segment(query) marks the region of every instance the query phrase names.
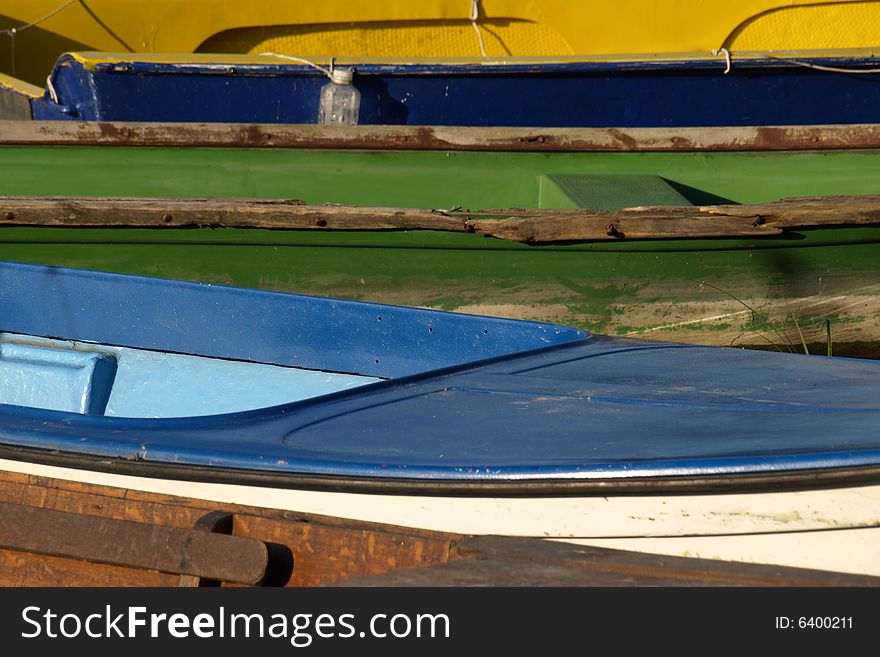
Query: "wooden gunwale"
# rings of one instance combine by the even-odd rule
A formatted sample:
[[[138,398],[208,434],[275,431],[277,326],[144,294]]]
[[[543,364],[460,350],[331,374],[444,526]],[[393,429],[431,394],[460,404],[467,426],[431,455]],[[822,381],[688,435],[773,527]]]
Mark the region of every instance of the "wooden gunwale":
[[[166,123],[136,122],[89,122],[8,120],[0,122],[0,145],[167,146],[274,148],[517,151],[560,152],[653,152],[865,149],[880,148],[880,124],[734,127],[666,128],[559,128],[408,126],[331,126],[280,124]]]

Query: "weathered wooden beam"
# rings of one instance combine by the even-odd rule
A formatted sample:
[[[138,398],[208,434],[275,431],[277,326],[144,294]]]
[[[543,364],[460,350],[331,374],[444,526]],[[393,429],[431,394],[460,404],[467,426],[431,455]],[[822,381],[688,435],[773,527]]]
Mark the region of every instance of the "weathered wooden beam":
[[[755,564],[641,553],[528,538],[493,536],[469,537],[457,543],[453,560],[420,568],[401,570],[350,581],[334,582],[333,586],[516,586],[719,586],[776,587],[780,586],[823,587],[880,587],[880,578],[868,576],[762,564]]]
[[[785,199],[765,204],[698,206],[648,206],[624,209],[609,213],[572,210],[530,210],[514,213],[505,210],[491,211],[498,215],[508,213],[508,217],[491,219],[472,218],[468,223],[476,232],[504,239],[532,243],[618,239],[720,238],[779,235],[785,230],[838,226],[880,225],[880,196],[839,196],[829,197]]]
[[[314,229],[357,230],[412,230],[417,229],[467,231],[463,220],[429,210],[332,205],[312,206],[296,200],[272,199],[231,199],[116,198],[106,197],[6,197],[0,197],[0,225],[72,227],[132,228],[187,227],[226,227],[301,230]]]
[[[269,564],[267,546],[259,540],[215,533],[198,529],[188,529],[33,507],[0,501],[0,548],[113,565],[186,575],[213,580],[254,585],[263,581]]]
[[[467,223],[475,232],[492,237],[531,244],[611,240],[624,240],[755,237],[763,237],[781,234],[781,229],[770,226],[757,225],[752,218],[732,217],[712,217],[692,212],[689,208],[647,208],[643,211],[622,210],[615,213],[593,213],[586,211],[580,212],[568,210],[555,213],[542,213],[536,216],[510,216],[498,219],[471,218]]]
[[[264,585],[315,586],[346,579],[374,575],[400,568],[410,568],[448,560],[452,542],[461,535],[267,508],[247,506],[69,481],[0,471],[0,501],[68,513],[100,515],[106,518],[182,528],[189,532],[205,516],[217,511],[234,515],[235,536],[257,540],[269,546],[270,568]],[[0,586],[180,586],[180,575],[10,549],[0,548]],[[273,548],[285,548],[296,563],[287,578],[275,581],[276,567],[283,570],[285,564],[277,562]]]
[[[456,548],[460,556],[467,559],[504,560],[514,563],[553,565],[575,571],[588,571],[618,576],[622,581],[626,578],[663,579],[682,585],[690,584],[736,586],[880,586],[880,578],[870,576],[792,567],[651,554],[551,541],[537,541],[515,537],[477,536],[458,542]]]
[[[719,217],[734,217],[754,220],[756,225],[786,229],[794,229],[818,226],[869,225],[880,224],[880,195],[866,195],[864,196],[839,196],[784,199],[766,204],[708,206],[699,208],[701,213]]]
[[[573,209],[511,209],[468,211],[327,205],[313,206],[294,200],[272,199],[200,199],[73,197],[25,197],[1,196],[0,201],[0,225],[58,227],[144,228],[221,227],[297,230],[347,230],[351,231],[420,230],[471,232],[502,239],[534,244],[577,241],[757,237],[778,235],[785,230],[829,226],[880,225],[880,196],[848,196],[781,200],[775,203],[746,205],[635,207],[607,213]]]
[[[193,527],[196,530],[226,535],[232,535],[234,524],[234,516],[230,513],[219,511],[212,511],[199,518]],[[178,582],[178,587],[219,587],[222,582],[216,579],[210,579],[187,574],[182,574]]]
[[[136,146],[249,147],[393,149],[568,152],[685,151],[737,151],[878,148],[880,144],[880,124],[860,124],[784,126],[758,126],[646,128],[561,128],[375,125],[337,126],[264,124],[31,121],[0,121],[0,144]]]

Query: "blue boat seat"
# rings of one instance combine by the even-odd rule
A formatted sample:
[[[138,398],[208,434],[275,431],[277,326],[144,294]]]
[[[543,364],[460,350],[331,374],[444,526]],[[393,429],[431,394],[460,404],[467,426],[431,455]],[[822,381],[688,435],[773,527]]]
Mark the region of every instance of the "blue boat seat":
[[[17,405],[89,414],[103,414],[106,406],[116,371],[116,360],[112,355],[72,349],[62,349],[16,343],[2,342],[0,346],[0,402]]]
[[[78,342],[2,333],[0,337],[0,403],[84,414],[142,418],[191,417],[246,411],[311,398],[376,381],[380,378],[303,369],[299,368]]]

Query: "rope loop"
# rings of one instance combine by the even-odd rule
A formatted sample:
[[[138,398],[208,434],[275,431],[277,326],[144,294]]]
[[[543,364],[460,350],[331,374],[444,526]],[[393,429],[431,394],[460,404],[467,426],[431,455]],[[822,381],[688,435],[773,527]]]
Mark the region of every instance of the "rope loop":
[[[725,60],[726,66],[724,72],[725,75],[731,71],[732,65],[732,58],[730,53],[727,48],[721,47],[723,48],[713,49],[711,53],[715,56],[722,54],[725,56]]]
[[[471,0],[471,6],[470,21],[477,36],[480,50],[483,58],[487,58],[487,52],[484,43],[481,31],[478,24],[480,9],[480,0]]]

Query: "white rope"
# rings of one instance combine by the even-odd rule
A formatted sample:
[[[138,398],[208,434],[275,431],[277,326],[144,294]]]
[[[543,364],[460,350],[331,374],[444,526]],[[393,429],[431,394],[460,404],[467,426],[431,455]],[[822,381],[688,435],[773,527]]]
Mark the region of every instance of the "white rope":
[[[768,52],[761,51],[748,54],[808,68],[822,71],[849,74],[876,74],[880,73],[880,68],[847,68],[827,66],[790,58],[777,56]],[[732,56],[728,49],[722,47],[711,51],[714,56],[724,55],[726,63],[724,74],[729,73],[732,67]]]
[[[49,94],[51,99],[56,105],[60,105],[59,97],[55,89],[50,74],[46,79],[47,90]]]
[[[470,19],[472,26],[476,33],[482,57],[487,57],[487,53],[485,47],[482,35],[478,23],[479,16],[480,0],[472,0]]]
[[[335,58],[331,57],[329,69],[320,66],[309,60],[284,54],[272,52],[259,53],[260,56],[271,56],[289,60],[308,65],[322,72],[323,74],[332,79]]]
[[[726,66],[724,73],[725,75],[729,73],[732,67],[732,60],[730,52],[727,48],[723,47],[719,49],[713,49],[712,54],[716,56],[722,54],[725,56]]]
[[[863,69],[853,68],[844,68],[827,66],[776,56],[765,52],[765,57],[804,67],[823,71],[850,74],[875,74],[880,73],[880,68]]]

